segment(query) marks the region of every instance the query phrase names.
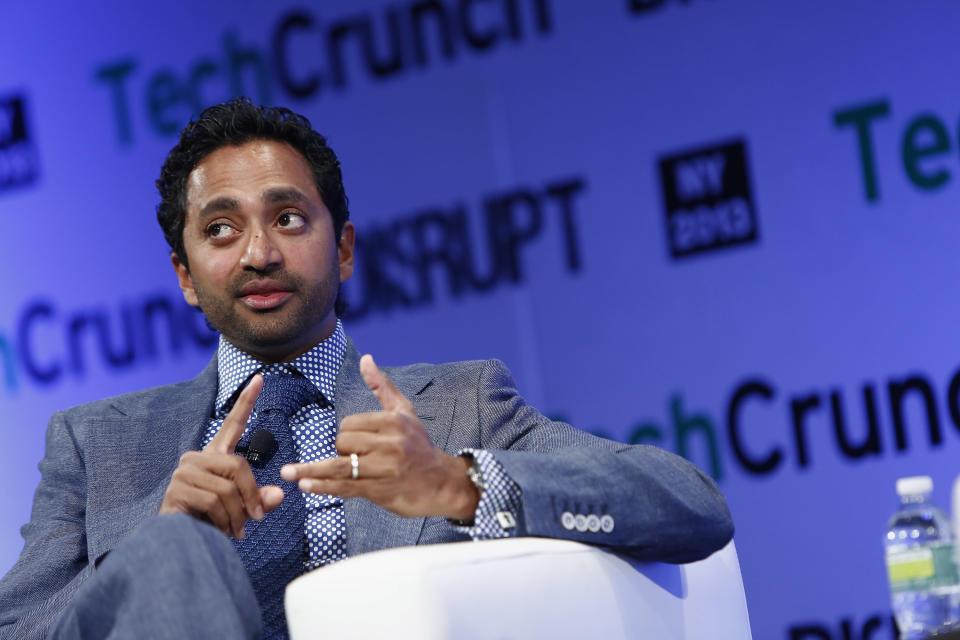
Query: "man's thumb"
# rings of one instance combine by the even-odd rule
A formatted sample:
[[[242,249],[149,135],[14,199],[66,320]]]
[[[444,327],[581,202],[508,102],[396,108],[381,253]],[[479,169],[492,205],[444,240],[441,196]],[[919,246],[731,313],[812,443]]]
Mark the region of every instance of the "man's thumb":
[[[378,400],[384,410],[389,411],[409,411],[413,409],[409,401],[395,386],[386,374],[378,368],[371,354],[365,354],[360,361],[361,374],[366,384]]]

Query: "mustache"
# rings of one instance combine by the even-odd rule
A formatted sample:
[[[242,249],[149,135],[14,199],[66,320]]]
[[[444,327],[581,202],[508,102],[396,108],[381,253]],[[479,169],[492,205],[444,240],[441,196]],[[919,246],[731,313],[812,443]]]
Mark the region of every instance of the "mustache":
[[[277,282],[287,287],[292,291],[302,290],[304,282],[303,278],[295,274],[290,273],[281,268],[275,270],[255,271],[248,271],[242,272],[233,278],[228,285],[227,289],[229,294],[234,297],[238,297],[242,295],[242,291],[245,286],[251,282],[267,279]]]

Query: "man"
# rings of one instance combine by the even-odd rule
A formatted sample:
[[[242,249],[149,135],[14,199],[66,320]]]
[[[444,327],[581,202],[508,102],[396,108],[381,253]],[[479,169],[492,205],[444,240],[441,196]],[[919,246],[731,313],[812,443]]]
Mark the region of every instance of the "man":
[[[54,415],[48,430],[46,455],[21,558],[0,584],[0,629],[3,637],[123,637],[143,631],[154,637],[285,637],[282,590],[295,575],[358,553],[400,545],[524,535],[562,537],[607,546],[640,559],[685,562],[704,557],[728,542],[733,529],[724,500],[712,481],[687,461],[653,447],[619,445],[548,420],[522,402],[505,367],[497,361],[410,366],[381,371],[369,355],[361,358],[338,321],[340,287],[352,274],[354,238],[337,158],[307,120],[284,109],[259,108],[242,99],[208,109],[185,129],[156,182],[162,198],[158,213],[183,295],[222,334],[217,356],[195,380],[83,405]]]

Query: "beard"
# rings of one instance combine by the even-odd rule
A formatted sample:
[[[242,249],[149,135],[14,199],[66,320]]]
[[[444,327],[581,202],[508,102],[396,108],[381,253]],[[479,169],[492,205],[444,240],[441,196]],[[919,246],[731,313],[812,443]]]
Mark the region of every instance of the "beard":
[[[244,271],[232,280],[224,293],[210,292],[195,285],[194,289],[201,309],[210,325],[236,346],[255,355],[288,347],[295,348],[308,338],[314,338],[319,342],[324,336],[316,334],[333,309],[340,285],[338,268],[335,262],[324,278],[310,283],[301,276],[279,269],[264,271]],[[249,282],[267,277],[281,283],[292,292],[291,298],[278,308],[258,310],[247,307],[241,300],[241,288]]]

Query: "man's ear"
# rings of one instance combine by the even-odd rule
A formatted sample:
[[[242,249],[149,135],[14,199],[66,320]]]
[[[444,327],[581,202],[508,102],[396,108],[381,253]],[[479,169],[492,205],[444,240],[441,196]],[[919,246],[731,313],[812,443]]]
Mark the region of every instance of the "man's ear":
[[[180,259],[175,252],[171,252],[171,260],[177,276],[180,287],[185,300],[188,304],[194,307],[200,307],[189,270],[185,264]]]
[[[338,245],[338,251],[340,282],[342,283],[348,280],[352,275],[354,263],[354,255],[355,229],[351,222],[346,221],[342,229],[340,239]]]

